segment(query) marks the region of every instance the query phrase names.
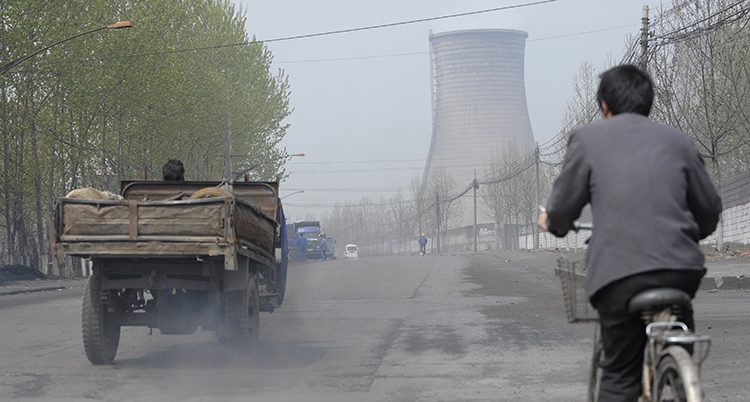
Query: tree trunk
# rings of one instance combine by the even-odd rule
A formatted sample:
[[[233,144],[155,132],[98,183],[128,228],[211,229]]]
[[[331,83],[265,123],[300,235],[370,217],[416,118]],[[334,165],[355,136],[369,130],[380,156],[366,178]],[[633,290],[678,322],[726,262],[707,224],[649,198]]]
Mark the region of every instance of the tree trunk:
[[[724,240],[723,215],[723,211],[719,214],[719,219],[716,230],[716,247],[718,251],[722,251],[724,248]],[[717,157],[715,156],[711,158],[716,173],[717,191],[721,196],[722,188],[722,176],[719,162]]]
[[[10,164],[10,139],[7,115],[7,103],[6,88],[4,84],[0,90],[0,101],[2,105],[2,109],[0,109],[0,130],[3,136],[3,164],[2,175],[3,183],[2,188],[4,203],[5,243],[6,253],[5,262],[9,264],[15,263],[14,259],[14,255],[12,251],[14,241],[12,236],[13,234],[11,227],[11,212],[10,214],[11,205],[10,194],[12,190],[12,184],[10,178],[11,167]]]
[[[46,244],[45,235],[45,222],[43,217],[42,200],[42,192],[41,173],[39,163],[40,159],[39,157],[37,137],[37,129],[36,125],[32,120],[31,125],[32,159],[34,160],[33,168],[34,174],[34,191],[35,203],[36,225],[36,243],[37,248],[32,260],[36,260],[36,268],[41,271],[47,273],[48,269],[44,257],[46,254],[44,245]]]

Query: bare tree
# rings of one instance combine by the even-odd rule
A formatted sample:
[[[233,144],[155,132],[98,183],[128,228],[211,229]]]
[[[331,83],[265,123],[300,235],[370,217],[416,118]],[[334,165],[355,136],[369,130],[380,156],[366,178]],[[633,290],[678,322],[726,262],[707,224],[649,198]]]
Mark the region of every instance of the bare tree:
[[[425,198],[429,199],[430,195],[434,197],[435,206],[436,232],[445,233],[451,225],[457,218],[460,219],[463,215],[463,207],[460,198],[453,200],[459,190],[453,178],[442,168],[438,166],[433,172]],[[436,246],[440,247],[439,242]]]
[[[670,19],[664,19],[660,29],[669,32],[657,37],[656,48],[651,69],[657,87],[654,117],[666,123],[679,128],[693,138],[700,154],[710,162],[709,166],[720,192],[725,174],[731,174],[747,164],[747,154],[742,151],[747,149],[749,137],[750,115],[746,107],[750,93],[750,77],[748,73],[750,54],[747,27],[750,2],[731,2],[724,0],[686,2],[674,8]],[[720,221],[717,231],[717,249],[723,249],[723,225]]]
[[[536,157],[535,153],[522,155],[515,146],[510,146],[505,152],[503,156],[492,161],[484,174],[487,178],[480,187],[480,193],[483,203],[491,213],[496,226],[499,245],[505,248],[517,248],[517,242],[508,243],[505,240],[505,230],[500,230],[507,224],[511,224],[517,229],[521,223],[528,228],[536,215],[536,180],[533,169]]]

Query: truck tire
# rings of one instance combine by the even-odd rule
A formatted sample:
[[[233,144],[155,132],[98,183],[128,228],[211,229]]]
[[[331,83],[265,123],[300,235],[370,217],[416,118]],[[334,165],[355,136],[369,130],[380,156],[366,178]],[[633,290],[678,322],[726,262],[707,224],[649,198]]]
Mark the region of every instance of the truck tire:
[[[220,342],[230,347],[237,348],[241,351],[250,352],[259,339],[259,295],[256,277],[252,274],[248,281],[247,289],[236,291],[225,292],[224,297],[224,325],[219,337]]]
[[[85,286],[82,307],[82,333],[84,350],[89,361],[95,365],[108,365],[113,363],[119,345],[120,335],[120,325],[116,323],[106,310],[106,306],[102,302],[102,296],[100,275],[96,274],[90,276]]]

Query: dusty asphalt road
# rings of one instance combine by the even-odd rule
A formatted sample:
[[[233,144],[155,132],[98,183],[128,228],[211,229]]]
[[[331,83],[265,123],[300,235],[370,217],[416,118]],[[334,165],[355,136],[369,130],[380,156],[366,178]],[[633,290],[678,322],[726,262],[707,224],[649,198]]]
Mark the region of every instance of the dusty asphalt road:
[[[291,267],[288,298],[283,308],[261,317],[261,341],[257,355],[250,359],[230,355],[215,345],[213,333],[204,332],[189,336],[149,336],[144,328],[129,328],[124,331],[117,362],[113,367],[92,367],[84,357],[80,339],[80,282],[72,282],[71,290],[0,297],[0,400],[214,401],[219,400],[290,401],[582,401],[592,326],[566,324],[557,278],[550,274],[555,255],[520,253],[510,255],[510,261],[492,256],[444,256],[376,258],[353,261],[314,262]],[[709,401],[746,401],[750,392],[750,292],[700,292],[695,304],[699,329],[714,337],[714,348],[703,370]]]

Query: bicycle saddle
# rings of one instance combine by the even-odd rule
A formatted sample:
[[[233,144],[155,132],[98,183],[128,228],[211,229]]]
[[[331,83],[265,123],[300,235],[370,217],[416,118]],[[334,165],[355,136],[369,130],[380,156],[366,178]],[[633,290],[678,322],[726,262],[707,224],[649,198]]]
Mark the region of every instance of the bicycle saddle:
[[[672,288],[655,288],[640,292],[631,299],[628,304],[628,310],[631,314],[646,310],[651,310],[674,306],[678,306],[688,308],[691,306],[691,300],[688,294],[681,290]]]

